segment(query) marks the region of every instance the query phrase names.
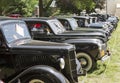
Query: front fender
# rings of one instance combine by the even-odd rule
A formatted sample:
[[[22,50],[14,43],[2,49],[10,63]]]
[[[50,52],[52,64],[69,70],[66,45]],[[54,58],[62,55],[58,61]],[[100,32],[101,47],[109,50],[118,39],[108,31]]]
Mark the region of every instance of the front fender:
[[[13,83],[18,79],[23,76],[32,71],[39,70],[41,73],[43,71],[51,74],[55,76],[60,82],[61,83],[66,83],[66,79],[64,75],[63,75],[58,71],[52,67],[44,65],[35,65],[37,66],[33,66],[25,70],[18,75],[8,82],[9,83]]]
[[[86,38],[81,39],[77,38],[79,39],[69,39],[62,42],[64,43],[77,44],[83,44],[81,43],[87,44],[91,44],[89,43],[96,45],[98,45],[98,43],[102,43],[102,41],[98,39],[84,39]]]
[[[100,51],[99,47],[100,49],[103,44],[101,40],[97,39],[67,39],[69,40],[65,40],[64,43],[68,43],[73,44],[76,46],[76,52],[82,52],[80,51],[85,52],[89,54],[93,57],[95,58],[99,55]]]

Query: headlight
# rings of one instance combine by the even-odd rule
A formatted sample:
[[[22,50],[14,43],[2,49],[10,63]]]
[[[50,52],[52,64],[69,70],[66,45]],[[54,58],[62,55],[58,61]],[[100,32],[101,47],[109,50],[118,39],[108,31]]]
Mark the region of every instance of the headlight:
[[[65,68],[65,62],[63,58],[59,58],[58,60],[59,62],[60,68],[63,69]]]
[[[104,44],[98,44],[100,52],[100,56],[104,56],[105,54],[105,50],[104,50],[106,45]]]
[[[100,56],[104,56],[105,55],[105,51],[103,50],[100,51]]]
[[[102,44],[98,44],[99,48],[98,46],[99,50],[102,50]]]

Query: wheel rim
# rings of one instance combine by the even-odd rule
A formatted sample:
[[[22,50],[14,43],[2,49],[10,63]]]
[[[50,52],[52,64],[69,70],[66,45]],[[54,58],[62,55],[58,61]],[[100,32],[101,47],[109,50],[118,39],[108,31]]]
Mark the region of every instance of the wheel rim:
[[[53,83],[53,79],[48,78],[47,74],[46,76],[45,76],[41,74],[40,75],[36,74],[32,75],[30,73],[29,76],[24,79],[22,79],[21,78],[20,83]]]
[[[30,83],[45,83],[45,82],[39,79],[34,79],[30,81],[28,82]]]
[[[86,59],[84,58],[80,58],[78,59],[81,63],[82,67],[86,67],[88,63]]]
[[[88,71],[92,68],[93,64],[92,58],[87,54],[85,53],[77,53],[77,57],[80,62],[81,65],[83,69],[86,69],[84,70]]]

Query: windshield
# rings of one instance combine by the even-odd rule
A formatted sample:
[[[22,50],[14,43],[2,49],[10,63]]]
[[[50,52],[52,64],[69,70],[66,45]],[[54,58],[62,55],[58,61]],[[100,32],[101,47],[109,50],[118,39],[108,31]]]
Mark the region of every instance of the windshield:
[[[115,18],[113,17],[109,17],[108,20],[115,20]]]
[[[10,24],[4,25],[2,29],[2,30],[7,41],[9,43],[18,39],[27,38],[31,38],[28,30],[26,27],[26,25],[22,23],[12,23]]]
[[[74,19],[70,19],[69,21],[71,26],[73,30],[76,30],[78,27],[77,21]]]
[[[49,23],[51,26],[51,27],[55,34],[57,34],[62,33],[66,31],[63,25],[57,20],[53,20]]]

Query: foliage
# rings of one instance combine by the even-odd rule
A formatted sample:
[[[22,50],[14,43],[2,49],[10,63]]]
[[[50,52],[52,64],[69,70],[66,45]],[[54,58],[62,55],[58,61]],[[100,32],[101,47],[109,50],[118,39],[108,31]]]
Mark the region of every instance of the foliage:
[[[31,16],[35,5],[36,4],[38,3],[38,0],[9,0],[9,2],[4,0],[0,0],[0,6],[1,4],[0,9],[0,13],[1,11],[0,15],[8,15],[14,13],[18,13],[22,15],[23,16]]]
[[[0,0],[0,15],[4,15],[8,9],[10,7],[8,6],[12,4],[12,0],[9,0],[9,2],[4,0]]]
[[[57,0],[57,6],[60,7],[61,12],[68,12],[75,13],[79,14],[82,10],[87,10],[88,14],[95,6],[95,2],[94,4],[93,0]],[[88,12],[88,10],[89,10],[89,11]]]
[[[95,7],[103,8],[104,0],[56,0],[57,7],[51,8],[53,7],[50,7],[51,4],[53,0],[8,0],[10,1],[4,0],[0,0],[0,15],[8,15],[14,13],[18,13],[22,15],[23,16],[32,16],[33,13],[35,8],[35,6],[36,4],[37,6],[39,1],[43,2],[39,4],[39,5],[43,5],[43,7],[41,6],[42,9],[40,9],[40,12],[42,12],[43,16],[48,16],[60,13],[65,13],[66,15],[66,13],[70,14],[72,13],[81,14],[79,13],[83,10],[86,10],[87,13],[89,13],[93,11]]]
[[[41,11],[39,12],[43,12],[44,15],[41,16],[50,16],[53,12],[53,8],[50,7],[51,4],[53,0],[42,0],[42,3],[44,3],[39,5],[43,5],[43,11]]]
[[[98,8],[103,9],[106,7],[104,5],[106,0],[94,0],[95,4],[96,2],[96,7],[94,8]]]

